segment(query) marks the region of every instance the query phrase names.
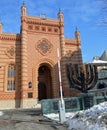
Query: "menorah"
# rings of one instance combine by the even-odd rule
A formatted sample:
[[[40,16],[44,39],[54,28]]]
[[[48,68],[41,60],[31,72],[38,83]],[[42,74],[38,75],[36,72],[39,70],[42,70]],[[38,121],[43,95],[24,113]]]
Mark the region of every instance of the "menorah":
[[[82,92],[83,93],[88,93],[88,90],[93,89],[91,88],[95,87],[96,81],[97,83],[98,76],[97,69],[97,65],[93,64],[84,64],[80,65],[76,64],[67,64],[67,75],[70,85],[71,88],[74,88]]]

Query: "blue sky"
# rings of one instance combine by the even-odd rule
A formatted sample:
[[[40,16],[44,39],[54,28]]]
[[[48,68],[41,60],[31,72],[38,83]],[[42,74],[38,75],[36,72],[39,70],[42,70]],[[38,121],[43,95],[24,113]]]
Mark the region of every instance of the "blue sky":
[[[57,18],[57,14],[60,8],[64,14],[65,30],[65,37],[68,38],[75,38],[74,33],[77,25],[79,32],[80,30],[81,36],[82,52],[83,60],[84,62],[88,62],[92,61],[93,57],[96,56],[101,56],[105,49],[106,51],[107,49],[107,27],[102,25],[102,21],[103,15],[101,7],[102,7],[102,3],[98,1],[96,3],[96,0],[24,0],[25,2],[25,4],[27,8],[27,14],[30,15],[36,16],[40,16],[40,14],[46,14],[46,17],[51,18]],[[19,33],[20,31],[20,16],[21,12],[20,9],[22,5],[23,1],[23,0],[0,0],[0,20],[3,24],[3,32]]]

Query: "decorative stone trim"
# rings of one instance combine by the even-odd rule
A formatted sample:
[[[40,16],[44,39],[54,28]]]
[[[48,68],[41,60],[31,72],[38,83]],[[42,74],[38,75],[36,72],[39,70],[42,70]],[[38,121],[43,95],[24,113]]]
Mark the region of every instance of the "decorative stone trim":
[[[43,55],[47,55],[52,49],[52,44],[46,39],[42,39],[38,41],[36,45],[36,49]]]
[[[59,33],[59,28],[57,27],[53,27],[41,25],[38,25],[28,24],[27,27],[28,25],[27,29],[28,31],[35,32],[49,33],[50,33],[58,35]]]
[[[36,18],[30,17],[32,18],[27,17],[26,19],[26,23],[31,24],[45,25],[53,26],[56,27],[54,26],[60,27],[59,20],[50,19],[52,20],[49,19],[46,19],[46,22],[45,20],[41,20],[41,18],[40,17]]]
[[[73,50],[70,50],[66,51],[66,56],[69,57],[71,56],[73,52],[71,51]]]
[[[7,48],[6,53],[9,58],[15,58],[16,51],[15,47],[11,46],[12,47]]]
[[[32,25],[28,25],[28,29],[31,30],[33,29],[33,26]]]
[[[21,39],[20,34],[0,34],[0,39],[3,40],[7,40],[16,41],[20,41]]]
[[[55,87],[57,86],[55,73],[54,69],[53,69],[55,65],[54,61],[51,60],[46,58],[43,58],[41,59],[34,65],[32,69],[33,75],[33,85],[34,87],[33,88],[35,92],[35,96],[37,96],[34,98],[38,98],[38,71],[39,67],[43,64],[47,65],[50,69],[52,69],[51,75],[52,77],[52,83],[53,95],[54,95],[56,91],[54,90],[58,88]]]

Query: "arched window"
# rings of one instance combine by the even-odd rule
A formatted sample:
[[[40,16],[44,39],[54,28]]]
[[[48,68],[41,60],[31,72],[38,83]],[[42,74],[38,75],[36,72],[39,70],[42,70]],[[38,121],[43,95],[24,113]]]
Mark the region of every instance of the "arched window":
[[[15,65],[14,64],[10,64],[8,67],[7,80],[7,90],[10,91],[15,90],[15,82],[16,72]]]

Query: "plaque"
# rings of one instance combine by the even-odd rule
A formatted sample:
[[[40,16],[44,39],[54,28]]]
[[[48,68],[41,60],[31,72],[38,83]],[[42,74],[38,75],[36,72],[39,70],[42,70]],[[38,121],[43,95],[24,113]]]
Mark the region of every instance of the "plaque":
[[[77,108],[78,106],[77,105],[77,101],[75,100],[67,100],[69,101],[65,101],[65,109]]]
[[[104,102],[106,100],[103,98],[95,100],[97,101],[97,104]]]
[[[58,110],[58,101],[54,102],[53,103],[53,108],[54,110]]]
[[[94,105],[93,100],[93,96],[85,96],[84,99],[84,105],[85,109],[92,107]]]

